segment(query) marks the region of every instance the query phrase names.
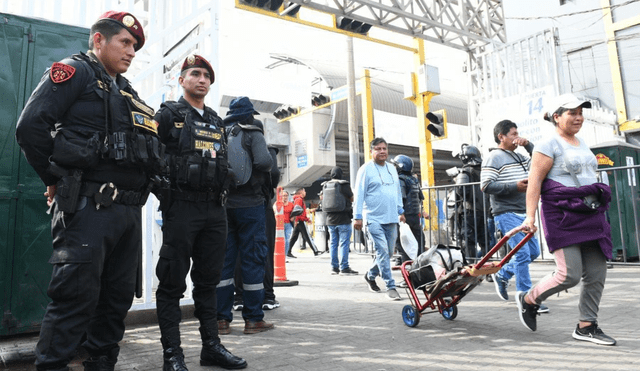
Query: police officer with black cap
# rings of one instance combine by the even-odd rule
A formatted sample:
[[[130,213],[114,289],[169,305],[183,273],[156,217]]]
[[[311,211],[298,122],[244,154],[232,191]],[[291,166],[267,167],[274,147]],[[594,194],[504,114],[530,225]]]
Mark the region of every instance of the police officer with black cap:
[[[49,261],[54,267],[48,293],[51,299],[42,322],[40,338],[36,348],[36,366],[38,370],[69,370],[68,366],[85,334],[86,339],[82,344],[90,355],[84,363],[85,370],[113,370],[119,353],[118,343],[125,333],[124,319],[132,303],[136,284],[136,275],[142,243],[141,224],[141,206],[145,203],[152,184],[150,180],[164,168],[164,147],[158,139],[153,109],[144,103],[122,74],[127,71],[136,53],[145,42],[142,25],[131,13],[110,11],[101,16],[91,28],[88,53],[77,54],[53,64],[43,77],[28,101],[17,123],[16,138],[27,160],[47,187],[46,196],[52,212],[53,253]]]
[[[179,326],[181,319],[180,301],[187,286],[185,280],[190,269],[194,288],[192,294],[195,306],[195,315],[200,323],[200,332],[203,344],[200,359],[201,366],[215,365],[230,369],[246,368],[247,363],[244,359],[234,356],[221,344],[218,332],[216,286],[220,281],[225,254],[225,243],[227,236],[227,219],[225,205],[228,186],[228,155],[222,120],[215,111],[205,105],[204,100],[215,77],[212,65],[200,55],[189,55],[182,65],[179,81],[184,93],[178,101],[168,101],[162,104],[155,117],[162,142],[166,144],[167,161],[169,165],[170,189],[160,195],[160,205],[163,215],[163,241],[156,270],[159,283],[156,294],[158,318],[163,348],[164,371],[187,371],[181,346]]]

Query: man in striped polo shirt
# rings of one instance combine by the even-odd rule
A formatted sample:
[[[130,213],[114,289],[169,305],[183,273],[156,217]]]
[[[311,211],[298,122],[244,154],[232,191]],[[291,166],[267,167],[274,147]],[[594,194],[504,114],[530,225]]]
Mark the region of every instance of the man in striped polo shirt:
[[[526,195],[530,158],[515,152],[518,146],[523,146],[531,157],[534,145],[526,139],[519,136],[516,124],[509,120],[502,120],[494,128],[494,138],[499,147],[492,150],[482,163],[481,178],[481,185],[482,191],[490,195],[490,201],[496,226],[504,235],[510,230],[521,225],[525,217],[526,209]],[[508,264],[493,276],[495,286],[498,294],[503,300],[508,301],[507,287],[509,279],[515,275],[517,291],[528,292],[532,285],[529,270],[529,264],[541,254],[538,240],[534,237],[518,251]],[[517,245],[524,237],[524,233],[518,233],[508,242],[511,248]],[[550,310],[542,304],[538,312],[543,313]]]

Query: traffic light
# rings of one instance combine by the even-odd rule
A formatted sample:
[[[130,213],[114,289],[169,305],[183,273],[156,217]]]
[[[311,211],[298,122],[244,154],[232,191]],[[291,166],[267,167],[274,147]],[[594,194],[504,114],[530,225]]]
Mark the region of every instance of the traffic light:
[[[293,107],[289,105],[282,105],[274,111],[273,115],[279,120],[281,120],[287,117],[298,114],[299,113],[299,109],[297,107]]]
[[[440,110],[433,112],[427,112],[426,117],[430,122],[426,128],[433,136],[438,137],[445,137],[447,133],[446,130],[447,121],[446,116],[446,110]]]
[[[248,5],[272,11],[277,11],[282,5],[284,1],[285,0],[244,0],[242,1]]]
[[[324,95],[320,94],[313,94],[312,97],[312,106],[317,107],[318,107],[327,103],[330,101],[330,98]]]
[[[349,18],[343,17],[336,17],[335,21],[336,23],[336,28],[347,31],[359,34],[366,35],[372,26],[372,25],[355,20]]]

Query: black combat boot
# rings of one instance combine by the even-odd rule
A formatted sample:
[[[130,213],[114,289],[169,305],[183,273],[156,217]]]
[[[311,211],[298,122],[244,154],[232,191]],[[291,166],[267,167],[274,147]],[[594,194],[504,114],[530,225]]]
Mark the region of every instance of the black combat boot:
[[[220,340],[217,334],[217,321],[209,321],[205,323],[201,323],[200,331],[203,344],[200,363],[203,366],[218,366],[227,369],[242,369],[247,367],[247,362],[243,359],[234,355],[225,348],[220,342]]]
[[[163,371],[188,371],[184,359],[183,351],[181,347],[179,327],[175,327],[167,330],[162,330],[161,342],[163,347]]]
[[[83,362],[84,370],[87,371],[114,371],[115,364],[116,364],[120,348],[116,347],[104,353],[95,353],[89,350],[90,357]]]

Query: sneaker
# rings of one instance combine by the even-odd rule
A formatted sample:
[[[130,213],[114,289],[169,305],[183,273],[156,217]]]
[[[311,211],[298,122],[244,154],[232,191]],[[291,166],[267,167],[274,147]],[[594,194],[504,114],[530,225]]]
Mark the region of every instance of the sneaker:
[[[508,281],[504,279],[497,275],[497,273],[493,273],[495,274],[491,274],[496,290],[496,291],[498,295],[502,300],[507,301],[509,300],[507,289],[508,283]]]
[[[377,285],[375,281],[375,279],[371,280],[367,277],[368,273],[368,272],[364,274],[364,279],[367,283],[369,287],[369,290],[373,292],[380,292],[380,288]]]
[[[235,301],[232,307],[234,311],[242,311],[243,309],[243,302],[241,301]]]
[[[281,305],[280,304],[277,300],[273,299],[265,299],[263,303],[262,308],[264,310],[272,310],[277,308]]]
[[[616,344],[616,340],[605,334],[598,326],[596,321],[589,326],[582,328],[580,328],[578,324],[573,334],[573,338],[578,340],[587,341],[602,345],[609,345],[611,346]]]
[[[274,328],[274,326],[272,323],[268,323],[263,320],[259,321],[251,321],[245,320],[245,327],[243,333],[246,334],[254,334],[267,331]]]
[[[546,305],[542,304],[540,304],[538,311],[538,313],[549,313],[549,309]]]
[[[340,273],[342,275],[358,275],[358,272],[354,270],[352,270],[349,266],[348,268],[341,270]]]
[[[226,320],[217,320],[218,334],[221,335],[225,335],[230,334],[230,322]]]
[[[407,283],[403,280],[404,281],[399,281],[396,285],[396,287],[401,288],[407,288],[409,287]]]
[[[387,290],[386,295],[387,298],[394,301],[401,300],[401,298],[399,294],[396,289],[389,289],[391,290]]]
[[[537,327],[537,320],[536,316],[538,315],[538,305],[528,304],[525,299],[527,292],[519,292],[516,298],[516,302],[518,307],[520,319],[523,325],[532,331],[536,331]]]
[[[340,269],[336,267],[332,267],[331,274],[334,275],[338,275],[340,273]]]

